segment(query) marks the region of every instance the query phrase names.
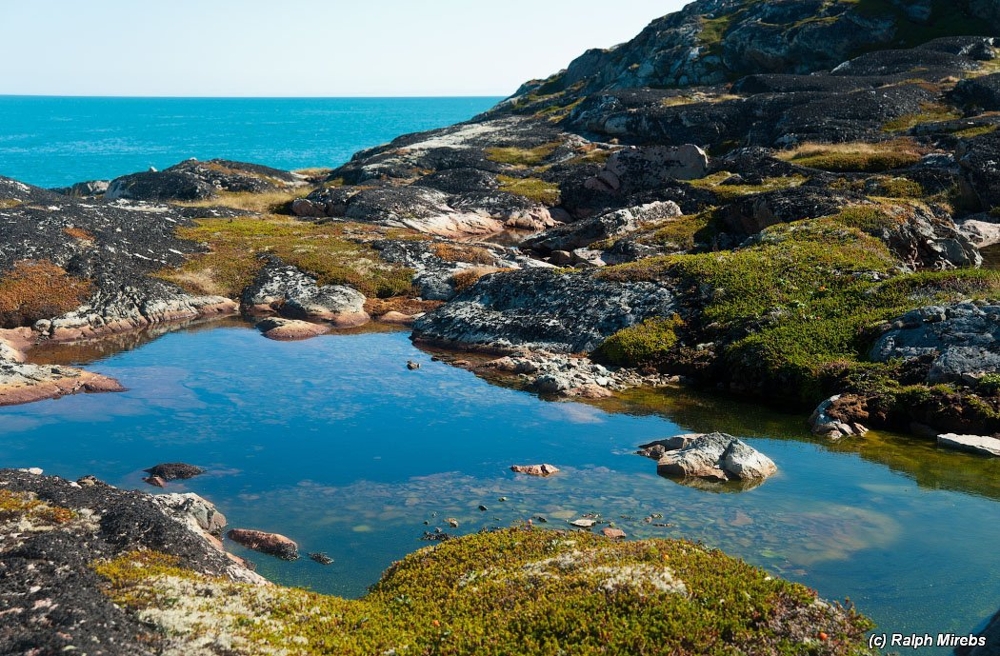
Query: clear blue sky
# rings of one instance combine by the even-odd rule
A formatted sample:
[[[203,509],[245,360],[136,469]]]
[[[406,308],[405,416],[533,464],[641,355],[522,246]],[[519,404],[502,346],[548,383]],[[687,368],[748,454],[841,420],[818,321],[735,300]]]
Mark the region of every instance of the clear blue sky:
[[[681,8],[686,0],[500,0],[363,0],[349,3],[338,0],[0,0],[5,35],[0,40],[0,94],[223,96],[481,95],[510,95],[523,81],[555,73],[588,47],[607,47],[629,39],[655,18]]]

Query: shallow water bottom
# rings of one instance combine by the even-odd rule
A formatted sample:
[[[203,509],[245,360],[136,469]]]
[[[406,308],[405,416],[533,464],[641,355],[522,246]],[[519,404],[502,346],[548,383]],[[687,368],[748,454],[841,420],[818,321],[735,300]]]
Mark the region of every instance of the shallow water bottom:
[[[130,389],[120,394],[79,396],[0,410],[0,464],[18,467],[37,466],[70,479],[90,473],[119,486],[153,490],[141,482],[142,469],[161,462],[183,461],[206,467],[206,475],[167,486],[170,492],[196,491],[224,510],[232,526],[276,531],[298,540],[303,552],[323,551],[335,560],[326,567],[305,558],[291,564],[230,547],[255,561],[262,573],[282,583],[350,597],[361,596],[391,562],[429,543],[420,538],[438,529],[455,535],[530,522],[538,528],[570,528],[568,522],[587,515],[622,528],[631,538],[680,537],[699,540],[816,589],[827,599],[850,599],[886,632],[922,633],[967,632],[1000,606],[1000,575],[991,553],[1000,536],[997,463],[881,433],[833,446],[808,434],[800,415],[784,415],[750,405],[677,390],[639,390],[597,406],[566,402],[546,402],[524,392],[496,387],[413,348],[404,333],[331,335],[304,342],[277,343],[242,327],[230,327],[172,334],[90,365],[92,369],[117,378]],[[778,463],[779,474],[753,490],[719,492],[656,477],[654,462],[632,454],[640,443],[687,431],[722,430],[739,435]],[[553,463],[563,471],[545,479],[512,474],[510,464]],[[422,363],[418,371],[407,370],[408,359]]]

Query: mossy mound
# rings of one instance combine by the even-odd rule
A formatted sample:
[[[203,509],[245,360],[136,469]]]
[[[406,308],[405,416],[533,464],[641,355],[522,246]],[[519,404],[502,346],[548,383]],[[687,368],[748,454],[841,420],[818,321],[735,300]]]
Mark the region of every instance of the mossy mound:
[[[305,591],[235,584],[198,575],[177,567],[177,561],[140,552],[95,567],[109,581],[108,594],[169,634],[175,644],[233,653],[342,654],[610,654],[866,654],[862,636],[872,625],[855,611],[820,601],[813,590],[778,579],[718,551],[685,541],[614,542],[591,534],[513,529],[464,537],[421,550],[395,564],[363,600],[351,601]]]

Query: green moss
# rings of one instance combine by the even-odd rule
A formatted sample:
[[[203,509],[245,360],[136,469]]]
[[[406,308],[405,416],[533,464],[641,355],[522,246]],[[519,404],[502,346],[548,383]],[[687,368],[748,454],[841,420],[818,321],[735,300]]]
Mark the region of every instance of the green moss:
[[[835,172],[879,172],[909,167],[919,162],[923,155],[906,141],[875,144],[840,144],[823,146],[817,145],[782,154],[783,158],[797,165]]]
[[[882,131],[890,133],[905,132],[919,125],[962,118],[962,114],[953,108],[944,106],[930,105],[923,108],[921,112],[903,115],[887,122],[882,126]]]
[[[596,354],[615,364],[629,366],[662,360],[677,343],[678,338],[675,330],[683,326],[683,322],[676,314],[671,317],[648,319],[640,324],[628,327],[617,332],[602,343]]]
[[[878,206],[866,205],[857,205],[845,208],[838,214],[833,217],[834,220],[847,226],[859,229],[869,234],[876,235],[884,231],[899,227],[904,222],[899,218],[891,215]]]
[[[980,392],[990,395],[995,395],[1000,394],[1000,374],[987,374],[978,379],[977,388]]]
[[[892,218],[868,207],[847,208],[842,215],[775,226],[762,231],[757,244],[735,251],[658,257],[603,269],[598,276],[619,281],[664,281],[678,289],[683,305],[704,308],[686,327],[699,340],[716,342],[724,367],[720,374],[747,391],[766,390],[768,395],[813,404],[829,391],[830,367],[842,368],[863,362],[872,338],[871,327],[922,305],[995,295],[1000,291],[1000,273],[975,269],[898,275],[895,261],[882,241],[863,233],[892,223]]]
[[[499,175],[498,180],[500,184],[500,190],[523,196],[538,203],[548,206],[558,205],[560,198],[560,190],[558,185],[535,177],[529,177],[521,178],[503,175]]]
[[[997,130],[998,126],[996,125],[983,125],[959,130],[953,133],[955,137],[964,138],[972,138],[984,135],[991,134]]]
[[[710,53],[717,53],[720,48],[722,39],[731,26],[735,16],[731,14],[728,14],[715,18],[700,17],[701,29],[699,36],[700,41],[707,47]]]
[[[516,166],[535,166],[540,164],[556,150],[563,143],[559,141],[554,141],[531,148],[507,147],[492,147],[485,150],[486,157],[491,161],[498,163]]]
[[[808,179],[800,175],[796,175],[768,178],[764,179],[760,184],[721,184],[726,180],[732,177],[732,172],[722,171],[700,179],[689,181],[690,185],[697,188],[708,189],[714,192],[721,201],[727,202],[732,201],[748,196],[766,192],[797,187],[804,183]]]
[[[161,272],[159,276],[177,283],[196,293],[220,294],[235,299],[253,279],[262,264],[257,255],[266,252],[274,253],[287,262],[316,277],[320,284],[344,284],[354,287],[368,296],[388,297],[410,293],[412,270],[383,262],[371,248],[361,243],[359,238],[375,228],[349,224],[319,224],[272,217],[263,218],[241,217],[232,219],[204,219],[196,222],[196,226],[177,229],[178,236],[207,244],[211,252],[196,256],[179,269]]]
[[[642,242],[659,244],[680,250],[687,251],[695,249],[699,244],[711,242],[712,238],[715,234],[716,219],[714,210],[708,210],[694,215],[683,215],[670,220],[657,229],[651,235],[640,238]]]
[[[684,541],[613,542],[590,534],[527,530],[508,530],[469,536],[420,550],[392,566],[364,599],[351,601],[300,590],[229,583],[178,571],[171,561],[135,553],[96,569],[109,580],[108,595],[150,623],[169,631],[175,644],[195,639],[206,645],[230,645],[226,653],[351,654],[546,654],[669,653],[683,655],[751,653],[786,654],[866,654],[863,633],[873,625],[851,610],[816,603],[815,591],[771,577],[765,572],[713,550]]]

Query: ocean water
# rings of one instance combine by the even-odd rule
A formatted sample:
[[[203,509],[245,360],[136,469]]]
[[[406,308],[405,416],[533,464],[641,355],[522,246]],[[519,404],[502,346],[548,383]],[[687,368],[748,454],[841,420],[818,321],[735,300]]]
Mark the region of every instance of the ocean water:
[[[65,346],[33,357],[81,364],[121,380],[129,390],[121,394],[82,395],[0,410],[0,466],[37,467],[71,479],[91,473],[122,487],[152,490],[141,481],[142,469],[160,462],[185,461],[207,467],[207,475],[170,485],[167,491],[194,491],[217,503],[231,525],[280,532],[297,540],[304,551],[325,551],[336,560],[326,568],[308,559],[286,563],[230,546],[278,582],[358,597],[392,561],[426,544],[420,537],[439,528],[458,534],[534,520],[537,526],[560,527],[588,512],[613,522],[633,537],[682,537],[699,540],[811,587],[830,600],[850,599],[886,633],[965,633],[1000,607],[1000,576],[991,547],[1000,541],[1000,462],[936,449],[932,444],[880,433],[834,445],[809,435],[801,415],[785,415],[744,404],[676,391],[635,393],[602,404],[548,403],[526,393],[496,387],[413,348],[405,333],[339,334],[291,344],[268,341],[243,324],[228,321],[134,343]],[[289,169],[342,164],[356,151],[406,133],[463,121],[495,104],[496,98],[408,99],[133,99],[0,97],[0,174],[47,187],[169,165],[186,158],[226,157]],[[657,477],[654,462],[632,455],[636,445],[679,432],[721,430],[743,436],[777,462],[780,473],[759,487],[740,493],[719,493]],[[546,480],[515,476],[510,464],[550,462],[564,471]],[[422,362],[418,371],[406,370],[407,359]]]
[[[454,98],[127,98],[0,96],[0,175],[45,188],[68,186],[79,181],[110,178],[154,167],[162,169],[191,157],[201,159],[222,158],[261,164],[288,170],[311,167],[334,167],[345,163],[356,151],[384,143],[404,133],[434,129],[466,120],[491,107],[502,98],[476,97]]]

